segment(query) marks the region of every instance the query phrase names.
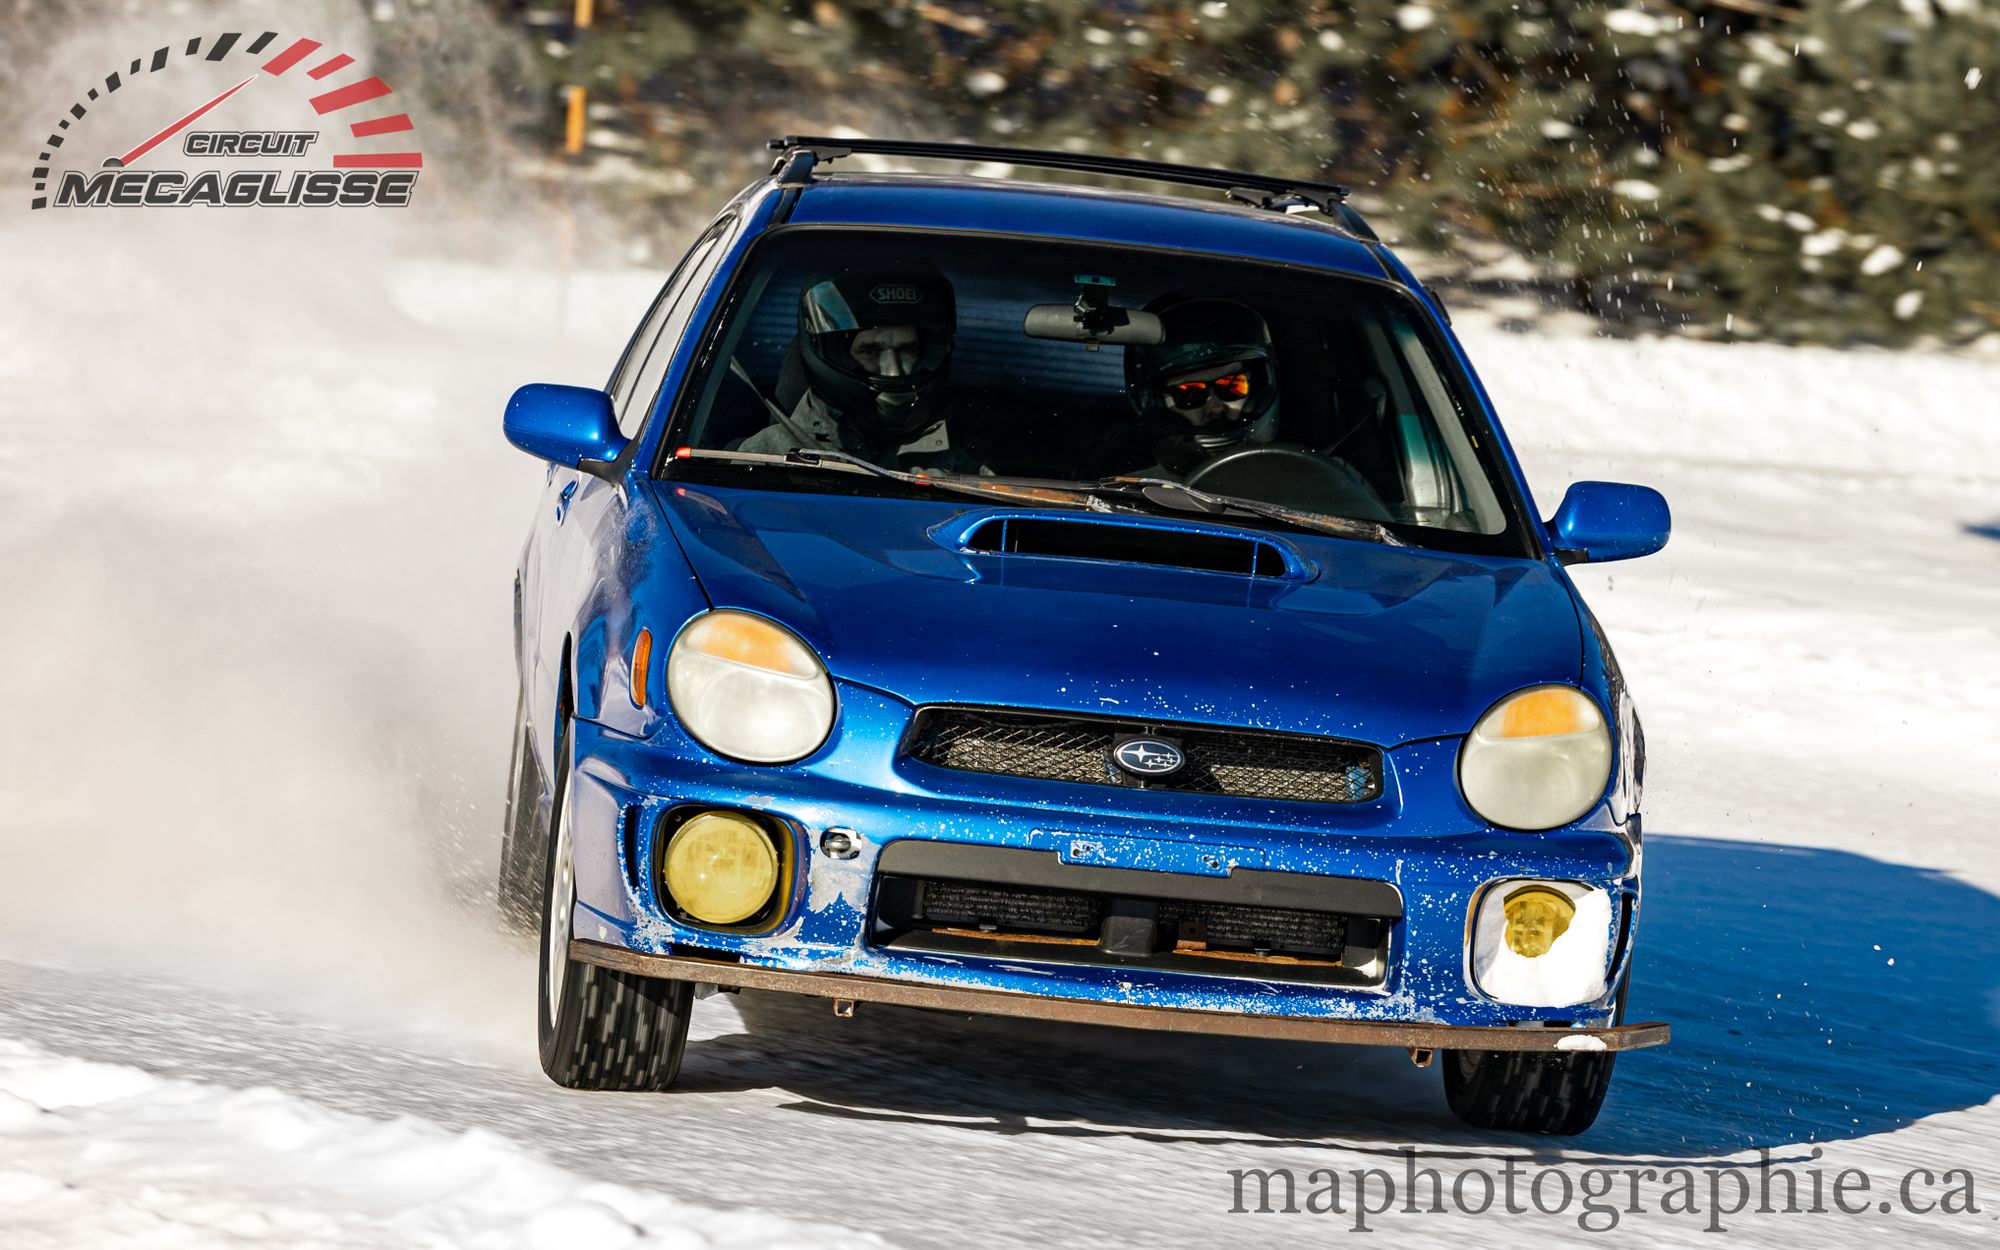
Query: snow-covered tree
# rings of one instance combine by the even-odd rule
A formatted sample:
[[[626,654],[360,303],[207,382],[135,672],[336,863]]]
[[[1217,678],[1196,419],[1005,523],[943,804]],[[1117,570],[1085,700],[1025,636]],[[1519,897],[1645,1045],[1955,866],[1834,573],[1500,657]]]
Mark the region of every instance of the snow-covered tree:
[[[588,39],[547,45],[602,98],[625,107],[633,162],[662,161],[706,180],[743,169],[752,132],[830,128],[1105,151],[1347,180],[1374,192],[1405,232],[1443,249],[1482,236],[1516,249],[1593,311],[1785,339],[1967,339],[2000,327],[2000,84],[2000,0],[970,0],[751,0],[725,5],[598,0],[599,24]]]

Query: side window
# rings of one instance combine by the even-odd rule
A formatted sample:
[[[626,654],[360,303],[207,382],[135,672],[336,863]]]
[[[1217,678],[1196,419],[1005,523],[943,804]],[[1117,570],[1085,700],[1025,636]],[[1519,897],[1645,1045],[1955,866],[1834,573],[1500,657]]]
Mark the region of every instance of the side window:
[[[697,298],[720,258],[721,243],[733,222],[718,222],[690,250],[634,340],[612,392],[620,432],[629,439],[635,437],[651,407]]]
[[[1410,464],[1410,489],[1413,505],[1434,507],[1442,515],[1422,522],[1490,534],[1506,529],[1507,517],[1485,474],[1479,469],[1477,453],[1463,420],[1438,421],[1436,417],[1402,417],[1398,419]],[[1423,345],[1415,326],[1402,316],[1391,313],[1399,356],[1425,401],[1423,407],[1400,409],[1404,413],[1457,414],[1457,406],[1429,351]]]
[[[622,413],[625,399],[629,394],[644,357],[647,345],[656,332],[659,321],[668,305],[668,296],[677,284],[683,270],[677,268],[655,296],[639,326],[634,330],[618,360],[611,379],[604,388],[613,397],[614,411]]]

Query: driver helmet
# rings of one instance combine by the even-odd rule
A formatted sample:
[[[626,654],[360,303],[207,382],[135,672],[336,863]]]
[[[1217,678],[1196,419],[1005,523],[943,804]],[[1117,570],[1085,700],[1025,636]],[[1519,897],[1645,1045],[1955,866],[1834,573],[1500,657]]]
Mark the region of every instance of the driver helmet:
[[[1127,348],[1127,395],[1142,422],[1153,432],[1155,452],[1162,466],[1181,474],[1228,450],[1271,442],[1276,434],[1278,398],[1270,332],[1262,316],[1245,304],[1225,299],[1170,296],[1153,304],[1164,325],[1161,343]]]
[[[936,267],[925,261],[830,275],[807,283],[800,296],[798,329],[801,359],[811,388],[846,422],[871,439],[901,437],[916,433],[937,419],[952,350],[955,319],[954,288]]]

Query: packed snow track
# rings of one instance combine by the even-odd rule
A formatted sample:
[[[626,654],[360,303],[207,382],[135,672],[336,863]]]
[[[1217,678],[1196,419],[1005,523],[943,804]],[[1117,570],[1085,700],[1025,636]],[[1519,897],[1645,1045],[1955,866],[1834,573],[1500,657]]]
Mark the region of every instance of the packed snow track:
[[[578,1095],[547,1083],[533,1057],[533,954],[488,919],[513,695],[507,652],[509,572],[542,471],[499,438],[501,403],[520,381],[600,382],[659,274],[557,271],[418,255],[404,225],[328,220],[323,247],[299,250],[292,223],[236,218],[219,265],[221,219],[148,214],[117,229],[81,213],[5,229],[7,255],[61,254],[0,292],[0,643],[0,868],[0,1246],[277,1245],[1276,1245],[1346,1234],[1357,1216],[1303,1210],[1313,1171],[1404,1173],[1407,1149],[1444,1181],[1504,1168],[1691,1170],[1704,1213],[1623,1213],[1616,1229],[1633,1244],[1689,1244],[1708,1223],[1709,1175],[1758,1165],[1864,1171],[1875,1184],[1860,1215],[1729,1214],[1718,1221],[1746,1244],[1991,1245],[2000,1204],[2000,864],[1990,827],[2000,788],[1992,731],[2000,694],[2000,361],[1601,338],[1566,322],[1509,331],[1493,311],[1459,319],[1547,511],[1575,478],[1644,481],[1672,500],[1676,534],[1661,556],[1576,573],[1614,640],[1648,723],[1647,890],[1632,1018],[1672,1021],[1672,1045],[1624,1057],[1598,1125],[1562,1142],[1474,1133],[1450,1117],[1436,1077],[1394,1052],[1139,1034],[867,1008],[839,1020],[820,1002],[735,994],[699,1002],[681,1088],[661,1096]],[[1595,1245],[1602,1220],[1401,1208],[1366,1218],[1403,1245],[1466,1245],[1504,1218],[1510,1241]],[[1980,1213],[1906,1211],[1896,1186],[1913,1169],[1970,1171]],[[1236,1171],[1291,1168],[1302,1188],[1299,1212],[1236,1211]]]

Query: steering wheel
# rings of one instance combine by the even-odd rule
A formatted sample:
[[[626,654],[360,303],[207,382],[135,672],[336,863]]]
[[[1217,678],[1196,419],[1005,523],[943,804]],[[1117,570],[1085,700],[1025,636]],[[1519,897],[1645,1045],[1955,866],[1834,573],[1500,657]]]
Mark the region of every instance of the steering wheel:
[[[1186,486],[1218,494],[1231,495],[1296,509],[1384,522],[1390,518],[1375,492],[1352,466],[1339,459],[1322,456],[1294,446],[1268,443],[1223,454],[1195,469],[1184,481]]]

